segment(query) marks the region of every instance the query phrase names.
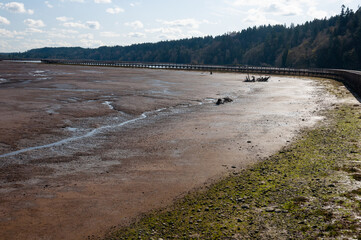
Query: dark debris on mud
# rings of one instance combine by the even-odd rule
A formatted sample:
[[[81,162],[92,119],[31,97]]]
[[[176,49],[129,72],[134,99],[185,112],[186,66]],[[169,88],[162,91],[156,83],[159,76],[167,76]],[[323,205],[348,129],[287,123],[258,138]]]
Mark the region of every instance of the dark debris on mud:
[[[219,105],[227,103],[234,102],[232,101],[234,100],[229,97],[226,97],[222,98],[218,98],[216,102],[216,105]]]

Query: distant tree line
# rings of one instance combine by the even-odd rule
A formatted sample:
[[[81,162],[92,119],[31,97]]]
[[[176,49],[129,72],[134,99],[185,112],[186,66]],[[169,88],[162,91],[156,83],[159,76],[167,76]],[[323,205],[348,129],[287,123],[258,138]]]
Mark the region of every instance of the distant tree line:
[[[129,46],[100,47],[95,49],[86,49],[78,47],[47,48],[35,49],[22,53],[9,54],[5,57],[16,58],[87,59],[100,60],[134,61],[151,62],[189,63],[202,64],[218,64],[222,65],[229,64],[235,65],[239,64],[244,65],[307,68],[334,68],[361,69],[361,7],[356,12],[342,5],[341,13],[328,19],[315,20],[301,25],[287,27],[283,25],[266,25],[247,29],[214,37],[211,36],[153,43],[136,44]]]

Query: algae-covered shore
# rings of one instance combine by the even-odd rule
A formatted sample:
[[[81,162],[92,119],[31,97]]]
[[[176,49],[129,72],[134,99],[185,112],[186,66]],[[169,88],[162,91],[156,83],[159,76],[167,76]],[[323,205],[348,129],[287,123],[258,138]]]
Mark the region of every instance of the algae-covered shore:
[[[143,217],[129,227],[113,230],[105,239],[361,239],[361,182],[361,153],[360,149],[361,141],[361,105],[341,100],[346,92],[337,85],[330,87],[330,92],[337,94],[341,101],[330,109],[324,111],[325,120],[312,129],[306,129],[291,144],[272,156],[246,170],[236,171],[218,182],[200,191],[188,195],[168,209],[155,211]]]

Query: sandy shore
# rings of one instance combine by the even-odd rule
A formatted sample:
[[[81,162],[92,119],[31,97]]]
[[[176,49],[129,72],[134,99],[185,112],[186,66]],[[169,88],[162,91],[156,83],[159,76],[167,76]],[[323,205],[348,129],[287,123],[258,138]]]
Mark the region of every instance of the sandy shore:
[[[40,64],[0,62],[0,202],[0,234],[5,239],[83,239],[90,235],[100,236],[114,226],[127,224],[136,217],[152,209],[167,206],[176,198],[221,176],[248,166],[277,151],[295,136],[300,129],[311,126],[321,119],[318,112],[336,101],[314,80],[302,78],[272,77],[268,83],[244,83],[245,76],[239,74],[173,71],[158,70],[46,65]],[[216,106],[215,99],[228,96],[234,99],[232,103]]]

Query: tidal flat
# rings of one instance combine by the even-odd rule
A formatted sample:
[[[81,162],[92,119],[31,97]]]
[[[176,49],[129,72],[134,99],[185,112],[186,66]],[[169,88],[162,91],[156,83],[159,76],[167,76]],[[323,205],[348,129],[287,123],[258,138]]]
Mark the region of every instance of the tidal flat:
[[[306,130],[330,122],[333,118],[326,114],[326,110],[332,111],[344,104],[354,104],[358,103],[342,85],[333,84],[328,80],[272,76],[269,82],[255,83],[244,83],[245,75],[232,73],[215,73],[122,68],[52,65],[33,63],[16,63],[0,62],[0,78],[5,80],[0,83],[0,192],[1,206],[0,233],[4,238],[27,239],[83,239],[89,236],[103,236],[116,226],[128,226],[143,215],[155,209],[173,208],[175,200],[185,198],[184,203],[190,202],[185,212],[167,212],[171,217],[158,220],[142,220],[131,228],[115,232],[117,238],[146,236],[173,237],[162,230],[176,229],[179,223],[169,219],[178,217],[184,226],[177,228],[187,237],[208,232],[194,226],[210,225],[217,229],[218,225],[207,218],[216,216],[204,214],[217,212],[218,223],[223,225],[214,234],[223,234],[223,229],[241,229],[246,228],[247,216],[257,216],[254,211],[291,214],[294,208],[270,204],[273,197],[275,185],[262,179],[258,185],[256,176],[251,175],[263,164],[267,165],[278,152],[297,143]],[[249,175],[249,189],[242,193],[234,191],[239,180],[222,185],[229,174],[239,177]],[[203,205],[201,199],[206,193],[187,195],[197,189],[207,192],[206,187],[218,194],[214,204]],[[268,167],[263,174],[269,176],[274,172],[286,171],[287,163],[279,167],[276,163],[274,168]],[[251,188],[264,185],[270,200],[251,201],[265,189]],[[230,97],[233,102],[216,106],[216,99]],[[244,211],[251,211],[243,216],[231,217],[230,212]],[[337,96],[328,89],[342,89],[344,97]],[[174,237],[183,238],[179,231]],[[151,219],[163,216],[156,213]],[[310,200],[301,198],[301,204]],[[242,225],[235,227],[234,220]],[[284,182],[292,184],[291,178]],[[208,238],[214,235],[199,235]],[[222,206],[214,207],[219,202]]]

